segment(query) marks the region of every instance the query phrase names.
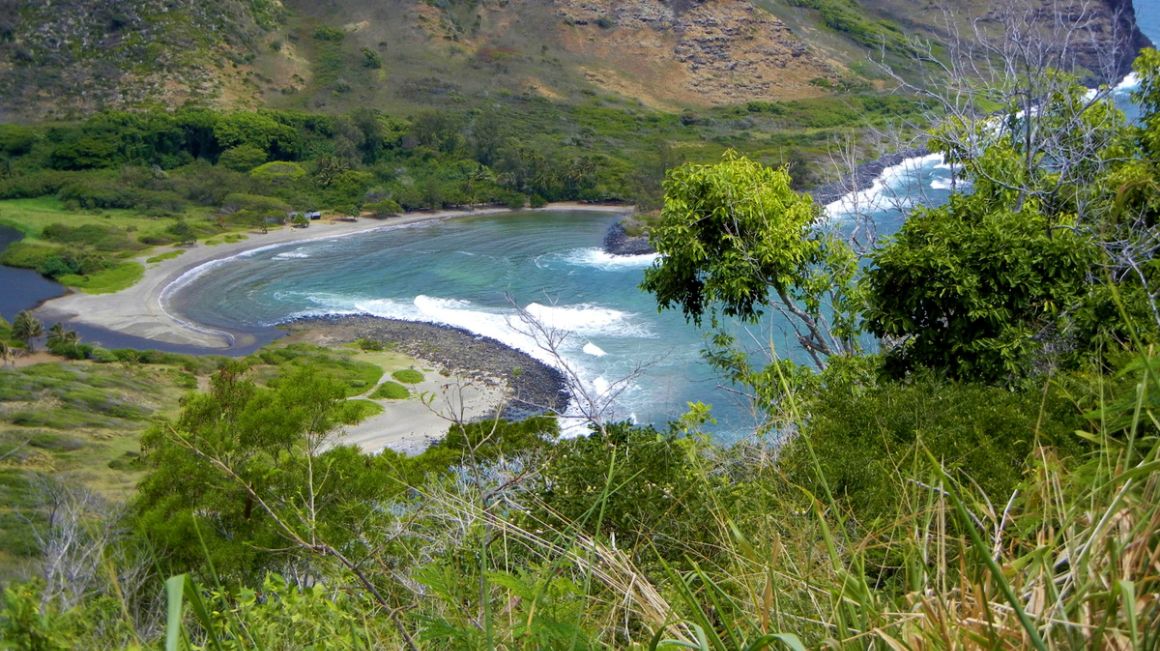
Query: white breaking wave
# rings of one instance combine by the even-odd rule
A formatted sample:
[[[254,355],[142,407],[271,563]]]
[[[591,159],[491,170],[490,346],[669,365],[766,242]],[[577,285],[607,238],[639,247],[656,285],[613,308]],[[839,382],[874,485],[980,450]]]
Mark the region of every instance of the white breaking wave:
[[[587,342],[582,349],[583,352],[589,355],[597,357],[604,357],[608,353],[592,342]]]
[[[487,337],[527,354],[550,366],[559,367],[561,361],[543,347],[525,323],[510,309],[486,308],[464,300],[419,295],[412,300],[354,298],[331,294],[311,294],[306,297],[319,308],[300,312],[295,317],[309,316],[367,314],[391,319],[426,322],[460,328],[477,335]],[[647,335],[647,329],[633,323],[628,313],[592,305],[548,306],[532,303],[524,309],[546,327],[569,333],[629,337]],[[606,353],[590,341],[582,344],[583,339],[565,339],[559,351],[562,360],[577,376],[586,389],[598,396],[608,393],[609,385],[599,374],[585,365],[580,352],[599,357]],[[577,422],[565,427],[567,436],[583,433],[584,425],[576,406],[571,405],[567,415]]]
[[[932,167],[944,162],[942,155],[937,153],[905,159],[896,165],[885,168],[881,174],[872,181],[871,187],[860,191],[849,193],[825,206],[826,213],[831,218],[838,218],[856,211],[872,212],[897,205],[908,205],[914,199],[906,197],[897,197],[891,192],[921,169]]]
[[[1138,89],[1140,85],[1140,79],[1136,72],[1129,72],[1113,89],[1113,93],[1124,93],[1133,91]]]
[[[279,253],[272,257],[273,260],[282,260],[305,259],[313,257],[302,248],[290,251]]]
[[[335,295],[312,295],[308,298],[320,308],[297,313],[296,317],[309,316],[366,314],[391,319],[424,322],[461,328],[477,335],[488,337],[528,354],[542,362],[555,366],[556,360],[536,342],[519,321],[514,314],[480,308],[468,301],[420,295],[411,300],[353,298]]]
[[[895,187],[915,171],[925,167],[936,169],[952,169],[939,153],[906,159],[896,165],[885,168],[881,174],[873,180],[871,187],[861,191],[849,193],[825,206],[828,217],[835,218],[848,214],[855,210],[870,212],[894,205],[908,205],[911,199],[888,196],[887,191]],[[1137,90],[1140,85],[1139,76],[1134,72],[1130,72],[1113,88],[1111,93],[1121,95]],[[933,179],[930,185],[933,189],[951,189],[949,180]],[[1092,97],[1098,92],[1094,89],[1088,89],[1087,96]],[[1020,111],[1015,117],[1021,118],[1024,112]]]
[[[630,314],[617,310],[588,304],[581,304],[569,306],[548,306],[537,303],[529,303],[524,310],[532,317],[548,328],[578,334],[632,337],[646,337],[650,334],[647,327],[633,323],[630,318]]]
[[[601,248],[595,247],[574,250],[564,255],[563,260],[573,265],[589,267],[604,270],[613,270],[637,268],[644,268],[649,266],[659,257],[656,253],[633,255],[617,255],[611,254]]]
[[[595,389],[597,396],[607,396],[611,389],[611,385],[609,381],[602,376],[597,376],[593,382],[593,388]]]

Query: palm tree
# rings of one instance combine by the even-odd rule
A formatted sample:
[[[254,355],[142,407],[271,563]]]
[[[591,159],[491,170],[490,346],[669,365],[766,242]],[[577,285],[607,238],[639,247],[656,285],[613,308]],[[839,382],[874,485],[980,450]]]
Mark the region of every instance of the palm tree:
[[[58,344],[62,343],[65,334],[65,330],[62,323],[58,322],[49,328],[46,343],[50,348]]]
[[[43,334],[43,325],[29,311],[25,310],[17,314],[15,319],[12,324],[12,337],[16,339],[24,342],[26,349],[32,353],[34,349],[33,340]]]
[[[80,341],[79,335],[74,331],[65,329],[62,323],[58,322],[49,329],[46,343],[49,349],[58,354],[66,354],[65,347],[75,347]]]

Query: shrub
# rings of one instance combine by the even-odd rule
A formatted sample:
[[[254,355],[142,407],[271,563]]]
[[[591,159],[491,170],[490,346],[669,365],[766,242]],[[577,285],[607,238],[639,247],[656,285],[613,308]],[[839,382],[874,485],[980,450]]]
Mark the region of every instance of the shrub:
[[[362,48],[361,52],[363,56],[362,61],[363,68],[378,69],[382,67],[382,58],[378,53],[368,48]]]
[[[342,41],[345,37],[345,33],[342,29],[328,26],[318,26],[313,33],[314,40],[336,42]]]
[[[392,377],[398,381],[407,384],[416,384],[421,382],[425,379],[422,373],[413,369],[402,369],[392,373]]]
[[[235,171],[247,172],[266,162],[267,154],[265,150],[250,144],[245,144],[225,150],[219,158],[218,164]]]
[[[518,421],[501,420],[497,422],[490,419],[484,421],[462,425],[453,425],[438,446],[460,452],[472,451],[477,461],[495,459],[502,456],[511,457],[547,448],[549,444],[559,437],[559,424],[554,416],[547,415],[528,418]]]
[[[250,171],[250,177],[258,181],[267,183],[279,187],[287,187],[304,179],[307,175],[307,171],[301,164],[283,161],[272,161],[258,166]]]
[[[1044,392],[1041,387],[1023,391],[941,380],[927,374],[906,383],[887,382],[867,388],[838,383],[816,392],[806,411],[811,415],[798,438],[785,446],[780,464],[791,480],[809,489],[816,495],[830,494],[846,502],[865,522],[899,512],[899,476],[926,477],[933,471],[927,453],[938,459],[950,473],[963,472],[997,502],[1003,503],[1023,477],[1035,444],[1053,445],[1064,454],[1079,451],[1072,433],[1080,424],[1076,410],[1056,391]]]
[[[20,156],[28,153],[41,135],[34,128],[12,124],[0,124],[0,153],[12,156]]]
[[[255,194],[241,193],[232,193],[225,197],[222,206],[225,210],[236,211],[249,211],[264,215],[277,215],[283,218],[290,210],[290,206],[284,201],[275,197]]]
[[[396,382],[389,381],[385,381],[377,387],[370,397],[374,399],[403,400],[410,398],[410,391],[404,386]]]
[[[119,229],[95,224],[86,224],[73,227],[59,223],[54,223],[43,228],[42,237],[47,240],[63,244],[78,245],[86,245],[98,250],[110,252],[119,251],[132,251],[143,249],[142,245],[134,241],[123,231]]]
[[[500,199],[507,207],[513,210],[519,210],[525,208],[527,197],[519,192],[510,192],[503,196]]]
[[[383,218],[396,215],[402,212],[402,208],[395,200],[385,199],[384,200],[365,205],[364,209],[370,212],[372,217]]]
[[[44,170],[29,174],[10,177],[0,182],[0,199],[35,198],[55,194],[64,185],[75,177],[74,173]]]
[[[354,343],[360,350],[367,351],[383,351],[386,347],[384,343],[377,340],[366,338],[360,338]]]
[[[184,201],[175,192],[152,190],[138,187],[112,179],[98,178],[90,178],[71,181],[61,187],[57,197],[69,204],[88,209],[131,209],[176,212],[181,211],[185,206]]]

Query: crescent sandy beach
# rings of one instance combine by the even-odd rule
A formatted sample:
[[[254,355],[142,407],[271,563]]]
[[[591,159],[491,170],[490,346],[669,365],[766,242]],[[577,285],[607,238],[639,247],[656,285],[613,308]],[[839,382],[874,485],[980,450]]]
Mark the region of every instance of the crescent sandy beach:
[[[364,218],[357,221],[327,220],[313,223],[310,228],[281,227],[265,233],[250,233],[246,240],[209,246],[201,244],[185,249],[179,257],[154,263],[146,263],[146,255],[138,259],[146,268],[143,278],[131,287],[115,293],[94,295],[74,292],[46,302],[37,310],[38,316],[50,321],[67,320],[166,343],[222,350],[245,344],[247,335],[210,329],[189,321],[168,309],[165,298],[170,291],[185,278],[206,272],[214,263],[258,249],[314,240],[351,236],[368,231],[398,229],[422,223],[460,218],[511,213],[507,208],[480,208],[472,210],[453,210],[405,214],[381,220]],[[607,206],[557,202],[540,210],[582,210],[614,213],[632,211],[624,206]]]
[[[415,455],[443,436],[452,423],[483,419],[515,404],[531,407],[560,407],[541,403],[557,401],[561,389],[558,374],[546,367],[538,374],[514,378],[504,373],[501,367],[478,369],[476,362],[499,354],[522,355],[516,351],[496,351],[503,346],[495,342],[485,342],[460,331],[427,324],[384,324],[382,319],[347,319],[339,321],[316,320],[291,326],[288,340],[331,346],[346,345],[369,333],[401,340],[411,366],[430,371],[422,384],[413,388],[415,397],[402,401],[379,401],[386,411],[343,430],[332,444],[351,444],[373,453],[388,448]],[[362,218],[356,221],[318,220],[308,228],[279,227],[266,233],[252,232],[242,241],[188,247],[177,257],[149,264],[145,255],[137,260],[147,268],[141,280],[125,290],[109,294],[87,294],[75,292],[47,301],[37,309],[37,315],[48,321],[80,323],[164,343],[203,348],[206,353],[225,352],[251,344],[253,336],[243,332],[224,332],[192,322],[167,306],[167,296],[187,280],[210,272],[225,260],[257,250],[315,240],[348,237],[371,231],[399,229],[444,220],[511,213],[507,208],[480,208],[403,214],[385,219]],[[613,213],[631,212],[631,207],[557,202],[540,210],[576,210]],[[471,345],[490,346],[489,354],[469,355],[470,359],[457,359]],[[420,338],[428,342],[423,355],[407,349],[406,340]],[[432,355],[429,343],[441,331],[443,343],[440,353]],[[520,360],[524,368],[537,363],[530,358]],[[152,250],[150,256],[166,251]]]

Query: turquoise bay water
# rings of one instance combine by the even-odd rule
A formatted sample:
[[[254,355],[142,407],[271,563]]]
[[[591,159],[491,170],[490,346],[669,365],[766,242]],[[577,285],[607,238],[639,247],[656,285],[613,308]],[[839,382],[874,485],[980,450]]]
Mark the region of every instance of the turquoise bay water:
[[[684,412],[689,401],[710,403],[717,421],[715,436],[728,442],[752,432],[756,421],[742,397],[721,382],[701,357],[703,335],[674,312],[658,314],[652,297],[636,288],[653,256],[612,257],[601,251],[603,234],[616,217],[605,213],[575,211],[483,216],[274,247],[214,263],[179,281],[166,295],[170,308],[196,322],[229,330],[271,326],[297,317],[334,314],[367,314],[451,325],[501,341],[550,363],[555,363],[516,315],[513,303],[565,335],[558,351],[590,395],[610,398],[612,416],[661,425]],[[911,159],[884,171],[871,188],[825,207],[834,224],[850,229],[852,209],[871,214],[881,236],[896,231],[909,205],[945,202],[950,187],[949,170],[936,155]],[[791,345],[788,324],[771,315],[762,325],[739,332],[755,351],[771,342],[780,354],[804,361]],[[1137,5],[1140,23],[1152,38],[1160,37],[1160,8]],[[1116,92],[1117,101],[1134,115],[1126,96],[1133,86],[1128,79]]]
[[[691,400],[713,405],[716,435],[729,441],[754,430],[755,420],[742,397],[728,387],[722,387],[714,371],[702,360],[703,335],[677,312],[658,313],[652,296],[637,289],[644,270],[656,256],[610,256],[600,249],[604,233],[617,216],[604,213],[573,211],[483,216],[267,248],[217,263],[180,282],[168,295],[171,308],[198,323],[225,329],[261,328],[301,316],[363,314],[452,325],[499,340],[549,363],[556,363],[517,315],[513,303],[564,335],[559,353],[590,395],[610,398],[612,416],[661,425],[684,412]],[[943,171],[932,166],[886,175],[885,187],[907,192],[946,193],[929,187]],[[772,341],[779,353],[794,356],[784,321],[772,318],[744,333],[742,339],[756,345]],[[634,374],[626,384],[617,381]]]
[[[265,326],[299,316],[355,313],[452,325],[504,342],[549,363],[555,363],[516,315],[513,303],[564,335],[560,352],[591,394],[610,396],[620,388],[616,382],[644,364],[643,374],[626,385],[612,407],[615,417],[660,423],[683,412],[688,401],[701,400],[719,406],[722,429],[740,432],[753,426],[733,399],[717,389],[714,374],[700,359],[701,335],[676,313],[657,314],[652,298],[637,289],[643,270],[655,256],[612,257],[602,252],[600,243],[615,214],[576,211],[523,213],[467,218],[277,247],[246,254],[217,265],[172,292],[171,305],[198,323],[225,328]]]

